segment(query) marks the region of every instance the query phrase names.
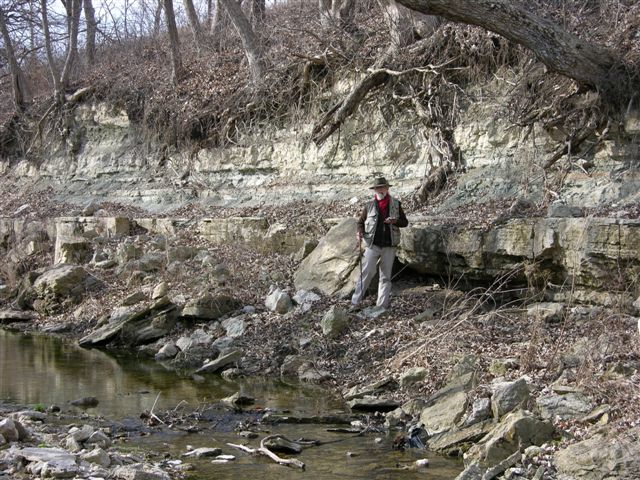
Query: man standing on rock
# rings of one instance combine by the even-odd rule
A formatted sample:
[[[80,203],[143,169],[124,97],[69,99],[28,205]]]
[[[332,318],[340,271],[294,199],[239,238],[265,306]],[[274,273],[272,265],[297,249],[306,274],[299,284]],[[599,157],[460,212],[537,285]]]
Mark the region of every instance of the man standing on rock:
[[[400,202],[389,194],[390,185],[384,177],[378,177],[370,188],[376,192],[374,198],[366,203],[360,215],[357,225],[357,241],[359,246],[364,239],[366,247],[362,261],[361,273],[351,300],[352,305],[356,306],[361,302],[368,287],[375,274],[376,267],[379,263],[379,280],[377,306],[384,309],[389,307],[390,299],[392,270],[395,258],[395,252],[400,240],[400,228],[408,226],[408,222]]]

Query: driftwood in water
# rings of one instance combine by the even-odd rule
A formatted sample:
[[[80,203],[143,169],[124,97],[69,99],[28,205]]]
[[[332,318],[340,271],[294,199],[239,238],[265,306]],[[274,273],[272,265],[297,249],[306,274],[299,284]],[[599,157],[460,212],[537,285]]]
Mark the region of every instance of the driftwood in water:
[[[285,436],[276,434],[265,437],[261,442],[260,447],[256,449],[242,445],[227,443],[230,446],[252,454],[260,454],[268,457],[275,462],[281,465],[296,467],[301,469],[305,469],[305,464],[301,461],[297,459],[285,459],[278,456],[267,448],[264,445],[266,441],[280,438],[289,441]]]

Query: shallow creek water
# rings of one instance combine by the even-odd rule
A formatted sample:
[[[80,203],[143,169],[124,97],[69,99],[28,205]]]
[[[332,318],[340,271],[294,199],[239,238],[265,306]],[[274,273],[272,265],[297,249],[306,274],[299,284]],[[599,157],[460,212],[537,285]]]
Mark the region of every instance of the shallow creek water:
[[[344,404],[321,389],[269,380],[245,379],[231,382],[210,374],[201,383],[180,375],[155,362],[128,355],[106,353],[102,351],[81,349],[72,343],[46,336],[18,334],[0,329],[0,402],[33,405],[58,405],[65,411],[74,411],[69,401],[86,396],[95,396],[100,402],[96,408],[86,410],[87,414],[119,421],[129,418],[138,418],[141,412],[153,409],[157,412],[179,406],[192,410],[215,402],[238,391],[254,397],[257,405],[277,410],[288,410],[291,415],[325,415],[345,412]],[[127,449],[153,452],[178,460],[188,447],[220,447],[225,454],[236,455],[236,461],[226,464],[212,464],[211,459],[187,460],[196,467],[188,476],[193,479],[244,479],[251,478],[284,480],[305,478],[322,479],[453,479],[462,469],[461,462],[422,450],[412,449],[402,452],[391,450],[393,434],[373,433],[359,437],[327,431],[328,425],[266,425],[262,428],[294,439],[302,437],[322,441],[320,446],[307,448],[297,457],[307,465],[304,472],[275,464],[266,458],[252,456],[228,446],[227,442],[258,447],[259,439],[248,441],[238,436],[231,426],[191,433],[166,429],[148,436],[133,437],[126,444]],[[401,469],[422,458],[429,458],[430,468],[417,471]]]

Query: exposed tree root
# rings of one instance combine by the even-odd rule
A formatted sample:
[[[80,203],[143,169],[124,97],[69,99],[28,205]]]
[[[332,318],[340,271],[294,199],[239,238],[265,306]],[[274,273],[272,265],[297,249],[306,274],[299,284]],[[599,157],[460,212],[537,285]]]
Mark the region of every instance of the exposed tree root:
[[[311,137],[317,146],[321,146],[331,134],[333,134],[342,124],[355,110],[368,93],[375,88],[385,83],[389,77],[387,70],[377,70],[370,73],[366,76],[357,84],[346,98],[332,107],[316,125],[313,130]]]
[[[573,152],[576,152],[583,142],[595,134],[601,125],[599,124],[588,124],[580,134],[577,130],[570,135],[569,134],[564,146],[553,155],[545,164],[543,168],[546,170],[552,166],[562,157]],[[609,130],[609,124],[608,122],[599,138],[603,138]]]
[[[446,184],[450,169],[443,165],[432,169],[428,176],[424,178],[420,186],[415,193],[415,196],[418,201],[423,203],[427,202],[429,198],[438,194]]]

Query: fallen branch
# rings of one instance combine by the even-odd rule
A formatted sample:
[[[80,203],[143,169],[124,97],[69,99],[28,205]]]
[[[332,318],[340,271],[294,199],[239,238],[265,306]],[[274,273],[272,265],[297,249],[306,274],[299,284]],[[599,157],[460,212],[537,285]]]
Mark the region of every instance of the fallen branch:
[[[260,447],[256,449],[243,445],[227,443],[227,445],[241,450],[251,454],[260,454],[268,457],[275,462],[281,465],[295,467],[305,470],[305,464],[301,461],[297,459],[285,459],[278,456],[267,448],[264,445],[266,441],[277,438],[281,438],[290,441],[282,435],[277,434],[268,436],[261,440]]]
[[[160,396],[161,392],[159,392],[152,406],[149,414],[151,418],[153,418],[160,422],[160,423],[165,424],[165,422],[160,419],[154,412],[154,409]]]
[[[80,101],[85,96],[93,91],[93,86],[85,87],[77,90],[72,94],[65,96],[65,100],[67,104],[74,104]]]

